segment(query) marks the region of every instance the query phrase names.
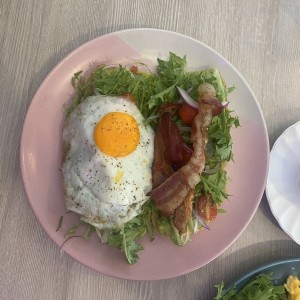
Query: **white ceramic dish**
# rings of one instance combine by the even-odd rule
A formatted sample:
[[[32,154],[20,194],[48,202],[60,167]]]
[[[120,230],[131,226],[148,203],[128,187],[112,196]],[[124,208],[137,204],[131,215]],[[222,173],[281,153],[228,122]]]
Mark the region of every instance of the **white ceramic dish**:
[[[300,244],[300,163],[300,121],[284,131],[274,144],[270,156],[269,170],[266,189],[266,195],[272,212],[281,227],[296,243]]]

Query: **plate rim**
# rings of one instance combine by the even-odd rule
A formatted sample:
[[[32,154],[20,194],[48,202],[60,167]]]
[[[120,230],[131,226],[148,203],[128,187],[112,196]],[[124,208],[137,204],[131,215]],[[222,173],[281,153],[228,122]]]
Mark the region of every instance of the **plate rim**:
[[[142,28],[133,28],[115,31],[100,35],[92,39],[85,42],[67,54],[50,70],[41,82],[38,88],[34,94],[27,108],[25,116],[23,121],[23,125],[20,140],[20,155],[19,155],[21,174],[23,186],[25,191],[27,200],[40,224],[49,237],[57,244],[53,239],[51,233],[46,229],[35,210],[29,197],[27,189],[27,184],[25,176],[25,171],[22,154],[24,153],[24,125],[30,113],[30,111],[35,102],[39,101],[37,96],[44,87],[49,78],[69,59],[76,53],[79,52],[89,44],[106,37],[107,36],[116,34],[116,35],[129,32],[153,31],[176,35],[180,37],[189,39],[211,51],[223,60],[234,70],[250,93],[255,103],[261,119],[264,135],[264,141],[266,144],[266,150],[269,154],[269,141],[268,132],[265,119],[260,105],[251,87],[242,74],[220,53],[201,41],[187,35],[173,31],[155,28]],[[182,270],[171,276],[164,276],[150,279],[146,278],[139,279],[126,276],[119,276],[114,273],[110,274],[106,272],[97,270],[97,269],[79,260],[74,255],[67,252],[67,254],[81,264],[103,274],[114,277],[119,278],[135,280],[159,280],[173,278],[187,274],[201,268],[214,260],[227,250],[242,234],[248,226],[256,212],[261,201],[265,188],[267,180],[267,171],[269,167],[269,156],[267,156],[265,176],[264,177],[264,182],[262,182],[258,200],[245,225],[230,243],[224,248],[201,266],[198,265],[188,269]]]

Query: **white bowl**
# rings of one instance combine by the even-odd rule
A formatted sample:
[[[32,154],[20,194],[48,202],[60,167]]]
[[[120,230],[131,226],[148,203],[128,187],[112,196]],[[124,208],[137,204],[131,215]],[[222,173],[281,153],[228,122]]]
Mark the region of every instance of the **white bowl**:
[[[298,122],[285,130],[275,143],[270,154],[269,170],[266,188],[266,195],[272,212],[282,229],[298,244],[300,244],[300,122]]]

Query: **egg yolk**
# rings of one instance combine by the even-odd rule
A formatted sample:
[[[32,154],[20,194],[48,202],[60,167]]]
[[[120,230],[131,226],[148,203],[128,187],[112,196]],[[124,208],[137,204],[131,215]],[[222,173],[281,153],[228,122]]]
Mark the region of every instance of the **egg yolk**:
[[[133,152],[136,148],[139,142],[140,136],[138,125],[135,119],[130,115],[125,113],[119,112],[112,112],[107,114],[99,121],[95,127],[94,132],[94,139],[95,143],[100,150],[106,154],[113,157],[121,157],[126,156]]]

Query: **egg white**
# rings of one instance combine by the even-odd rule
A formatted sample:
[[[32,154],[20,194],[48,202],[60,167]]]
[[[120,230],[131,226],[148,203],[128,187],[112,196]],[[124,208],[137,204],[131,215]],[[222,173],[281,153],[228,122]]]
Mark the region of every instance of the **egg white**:
[[[65,194],[66,208],[81,215],[82,220],[91,224],[100,229],[111,228],[119,228],[139,213],[141,207],[148,198],[147,193],[152,189],[152,179],[151,170],[154,148],[154,134],[152,128],[143,124],[143,118],[137,107],[130,101],[121,97],[99,96],[92,96],[83,101],[70,115],[66,121],[63,132],[64,154],[64,161],[62,167]],[[121,112],[129,114],[134,117],[137,122],[140,133],[140,141],[135,151],[124,157],[117,158],[106,155],[94,143],[94,129],[96,125],[106,114],[111,112]]]

